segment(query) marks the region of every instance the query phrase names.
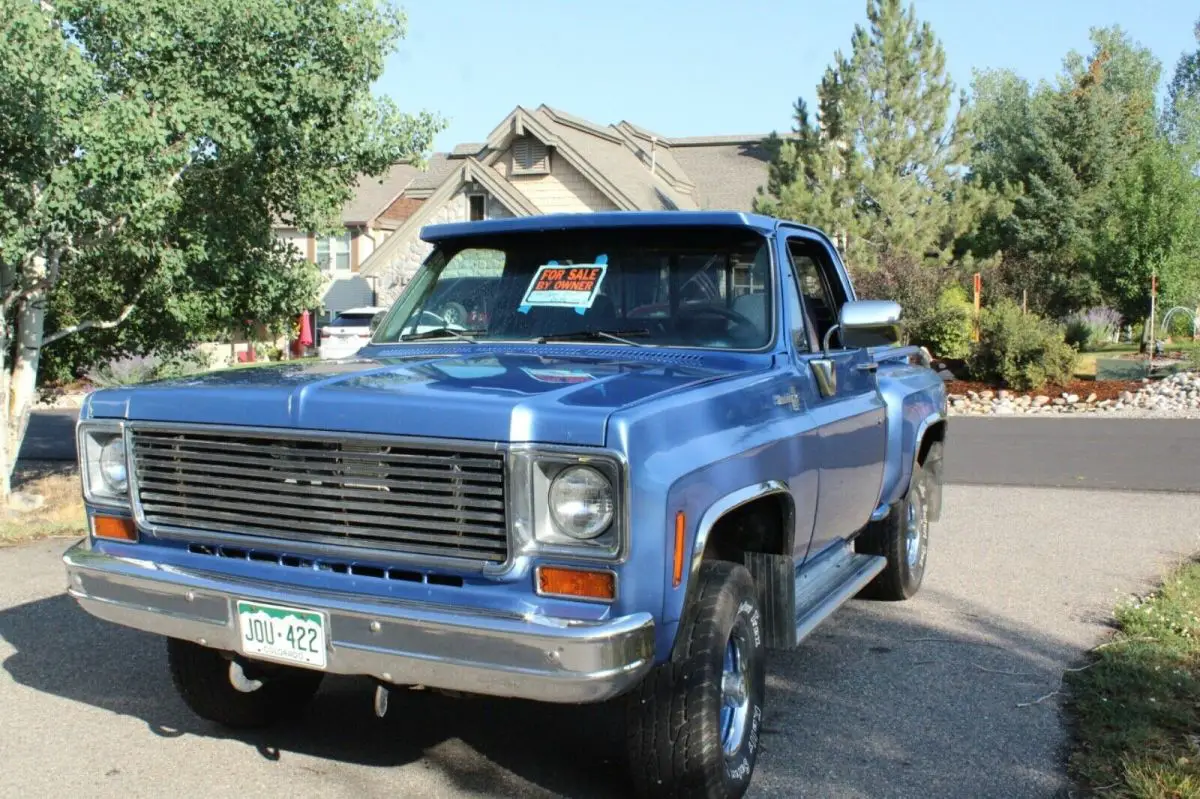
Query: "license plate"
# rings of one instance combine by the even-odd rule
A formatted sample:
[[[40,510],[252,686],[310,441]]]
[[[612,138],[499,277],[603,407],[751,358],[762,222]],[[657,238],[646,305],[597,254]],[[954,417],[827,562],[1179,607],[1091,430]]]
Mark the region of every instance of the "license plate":
[[[314,611],[243,601],[237,601],[237,610],[242,651],[248,656],[324,669],[326,665],[326,624],[324,615]]]

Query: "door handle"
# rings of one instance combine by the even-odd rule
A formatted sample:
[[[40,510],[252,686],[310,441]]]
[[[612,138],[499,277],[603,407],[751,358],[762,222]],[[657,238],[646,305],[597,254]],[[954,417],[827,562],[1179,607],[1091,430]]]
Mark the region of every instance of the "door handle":
[[[878,362],[871,361],[867,363],[856,365],[855,369],[861,372],[874,373],[878,371]]]

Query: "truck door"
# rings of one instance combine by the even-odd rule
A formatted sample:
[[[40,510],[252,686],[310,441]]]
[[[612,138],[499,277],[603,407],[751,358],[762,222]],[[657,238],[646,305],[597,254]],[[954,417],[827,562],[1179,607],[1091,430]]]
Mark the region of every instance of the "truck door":
[[[886,406],[878,389],[875,365],[864,348],[845,349],[835,329],[829,337],[829,352],[822,351],[826,335],[836,325],[841,305],[849,299],[849,288],[830,248],[817,238],[801,235],[787,238],[787,252],[805,316],[806,335],[796,341],[796,360],[801,371],[809,373],[807,402],[818,432],[818,499],[809,559],[840,539],[847,539],[868,522],[879,501],[886,451]]]

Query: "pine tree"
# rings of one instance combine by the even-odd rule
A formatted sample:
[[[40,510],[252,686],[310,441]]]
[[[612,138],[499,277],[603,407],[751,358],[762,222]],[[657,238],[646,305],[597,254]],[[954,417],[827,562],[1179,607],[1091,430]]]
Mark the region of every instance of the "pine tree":
[[[766,193],[759,199],[760,210],[817,225],[835,236],[855,270],[869,270],[883,259],[903,259],[946,264],[954,258],[956,241],[974,225],[990,195],[964,183],[962,166],[967,151],[964,98],[952,122],[950,118],[954,87],[946,72],[944,51],[928,23],[919,22],[911,5],[905,9],[900,0],[867,0],[868,26],[855,26],[849,58],[838,51],[819,85],[816,121],[811,121],[804,100],[796,102],[793,137],[777,143]]]

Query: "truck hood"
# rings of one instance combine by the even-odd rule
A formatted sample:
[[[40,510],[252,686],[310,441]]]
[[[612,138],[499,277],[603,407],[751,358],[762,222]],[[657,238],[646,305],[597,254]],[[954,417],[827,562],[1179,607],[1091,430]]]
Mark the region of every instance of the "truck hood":
[[[193,377],[96,392],[90,398],[84,415],[133,420],[285,428],[507,442],[554,443],[603,446],[608,417],[618,408],[741,372],[741,368],[673,365],[641,356],[636,360],[614,359],[609,352],[602,358],[484,351],[403,357],[360,358],[225,370]]]

